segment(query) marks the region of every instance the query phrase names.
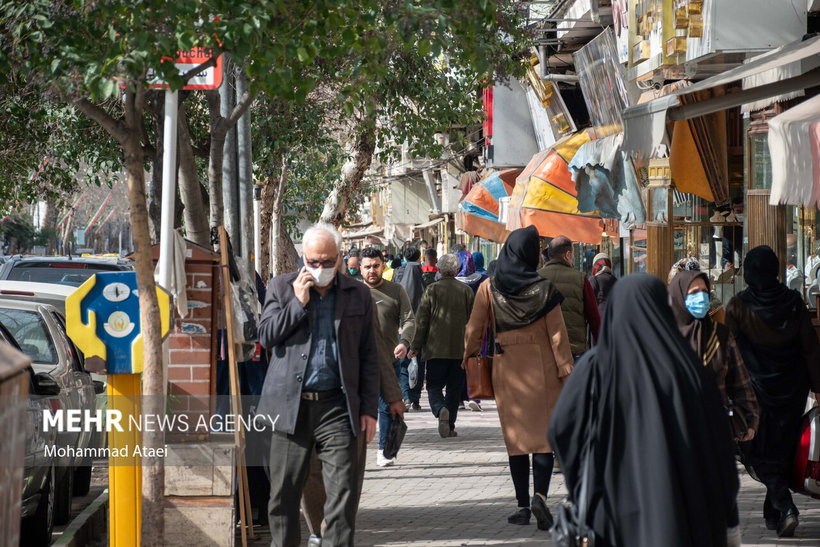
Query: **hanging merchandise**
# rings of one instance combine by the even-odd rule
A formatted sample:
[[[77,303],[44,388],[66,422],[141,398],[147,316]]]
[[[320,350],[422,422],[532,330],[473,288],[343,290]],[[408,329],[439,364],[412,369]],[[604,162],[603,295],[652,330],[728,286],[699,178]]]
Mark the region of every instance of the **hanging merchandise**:
[[[591,141],[581,146],[569,164],[570,171],[576,186],[580,211],[585,214],[597,210],[602,218],[616,219],[628,227],[645,221],[645,212],[636,173],[628,155],[620,150],[623,139],[623,133],[613,135]]]
[[[628,107],[635,104],[640,94],[635,82],[630,82],[626,76],[624,67],[619,63],[614,31],[608,28],[582,48],[572,55],[578,72],[580,86],[594,126],[599,127],[614,126],[618,128],[623,127],[622,113]]]
[[[768,120],[768,145],[771,157],[772,186],[770,202],[773,206],[779,204],[802,205],[809,207],[820,207],[820,94]]]

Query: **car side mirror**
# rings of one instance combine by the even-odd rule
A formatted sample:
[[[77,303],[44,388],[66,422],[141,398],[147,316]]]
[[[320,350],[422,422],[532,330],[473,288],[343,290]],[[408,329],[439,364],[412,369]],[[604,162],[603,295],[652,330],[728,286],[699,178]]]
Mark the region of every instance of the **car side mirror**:
[[[103,382],[98,380],[94,380],[93,382],[95,394],[99,395],[105,393],[106,391],[106,384]]]
[[[37,373],[34,377],[34,383],[35,393],[39,395],[47,395],[51,396],[60,394],[61,388],[54,378],[47,373]]]

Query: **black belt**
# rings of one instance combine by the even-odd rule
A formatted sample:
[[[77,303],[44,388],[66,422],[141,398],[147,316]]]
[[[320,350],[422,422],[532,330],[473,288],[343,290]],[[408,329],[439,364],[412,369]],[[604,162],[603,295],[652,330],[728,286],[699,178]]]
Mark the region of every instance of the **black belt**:
[[[306,400],[315,401],[319,401],[335,397],[342,394],[343,392],[342,388],[336,388],[331,390],[317,391],[303,391],[301,394],[301,398]]]

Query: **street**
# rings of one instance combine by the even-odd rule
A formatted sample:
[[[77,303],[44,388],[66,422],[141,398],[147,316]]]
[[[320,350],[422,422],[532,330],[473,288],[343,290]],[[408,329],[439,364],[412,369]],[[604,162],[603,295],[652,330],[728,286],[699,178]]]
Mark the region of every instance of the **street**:
[[[494,403],[483,403],[484,412],[460,412],[457,424],[458,438],[441,439],[436,432],[437,422],[429,412],[423,396],[424,411],[405,414],[409,429],[395,467],[380,468],[375,465],[375,447],[369,448],[367,469],[357,525],[356,546],[428,546],[443,547],[469,545],[551,545],[547,533],[536,529],[534,518],[529,527],[506,524],[506,517],[515,510],[515,504],[505,451]],[[795,537],[778,539],[774,532],[765,529],[761,513],[765,488],[750,478],[741,467],[741,489],[739,500],[744,546],[820,546],[820,501],[797,495],[793,497],[800,511],[800,524]],[[555,472],[550,486],[549,507],[554,508],[566,494],[561,473]],[[262,536],[251,545],[267,545],[270,539],[263,529]],[[303,540],[307,541],[307,530],[303,526]]]

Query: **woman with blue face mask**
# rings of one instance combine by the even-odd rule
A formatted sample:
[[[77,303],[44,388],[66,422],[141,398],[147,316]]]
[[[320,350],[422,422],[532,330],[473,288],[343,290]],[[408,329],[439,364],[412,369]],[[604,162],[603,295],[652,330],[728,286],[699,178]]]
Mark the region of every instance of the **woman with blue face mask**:
[[[672,308],[679,329],[699,358],[699,362],[713,371],[728,414],[735,441],[749,441],[754,437],[759,425],[759,405],[748,373],[733,335],[725,325],[712,321],[709,315],[710,307],[710,285],[708,276],[704,272],[683,270],[671,280],[669,287]],[[728,546],[740,545],[739,516],[736,505],[729,526]]]

